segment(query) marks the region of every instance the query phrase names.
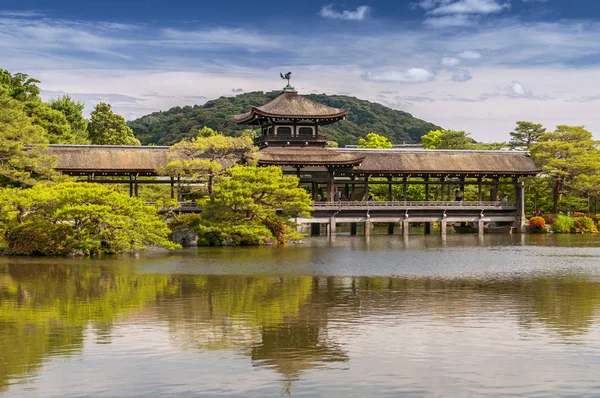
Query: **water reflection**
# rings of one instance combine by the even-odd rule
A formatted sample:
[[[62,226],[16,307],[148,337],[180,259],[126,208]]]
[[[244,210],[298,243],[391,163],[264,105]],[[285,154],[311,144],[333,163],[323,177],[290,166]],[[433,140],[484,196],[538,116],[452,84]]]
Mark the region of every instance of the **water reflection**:
[[[596,326],[600,302],[600,279],[593,273],[582,272],[577,267],[532,274],[488,274],[483,277],[405,276],[374,276],[370,277],[272,274],[252,275],[160,273],[155,262],[137,267],[125,262],[54,263],[17,260],[0,265],[0,390],[7,390],[11,384],[30,382],[48,361],[59,358],[72,360],[86,351],[86,337],[93,335],[95,344],[112,344],[115,325],[167,325],[171,351],[197,353],[230,351],[249,359],[253,367],[278,373],[284,393],[292,393],[294,382],[299,382],[305,374],[326,369],[346,369],[352,361],[360,361],[360,356],[349,348],[350,342],[368,326],[370,331],[389,328],[413,326],[424,336],[486,324],[512,324],[520,330],[522,339],[540,335],[554,343],[578,343]],[[377,248],[389,250],[389,242],[373,238],[368,249],[378,256]],[[297,261],[316,262],[315,251],[300,249]],[[206,263],[223,261],[224,251],[214,251],[215,255],[200,259]],[[390,350],[389,355],[400,353],[399,348],[378,347],[381,351]],[[574,255],[563,260],[572,263],[578,258]],[[510,345],[512,341],[499,341],[500,345]]]

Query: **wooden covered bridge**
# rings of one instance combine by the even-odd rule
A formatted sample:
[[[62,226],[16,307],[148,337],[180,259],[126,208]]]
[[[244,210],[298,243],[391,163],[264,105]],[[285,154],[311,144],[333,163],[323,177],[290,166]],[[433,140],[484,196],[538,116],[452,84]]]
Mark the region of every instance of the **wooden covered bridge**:
[[[483,234],[484,224],[509,223],[520,230],[525,224],[525,201],[523,177],[535,175],[539,172],[528,153],[515,151],[431,150],[413,149],[348,149],[326,148],[326,138],[318,132],[320,126],[334,123],[345,118],[349,110],[333,108],[305,99],[288,85],[281,95],[262,107],[254,107],[248,112],[234,118],[239,124],[259,125],[261,132],[255,143],[260,149],[258,156],[259,165],[275,165],[281,167],[284,174],[296,176],[313,197],[313,217],[296,219],[300,225],[311,224],[311,232],[316,235],[325,223],[329,234],[335,234],[337,224],[349,223],[351,232],[356,233],[358,223],[364,224],[364,233],[368,234],[373,223],[386,223],[391,233],[396,225],[401,225],[406,235],[410,223],[424,223],[426,234],[433,223],[440,222],[443,236],[449,223],[471,223]],[[51,145],[52,152],[57,156],[56,168],[66,174],[79,176],[86,181],[129,184],[130,195],[136,195],[140,184],[170,184],[173,196],[176,180],[159,176],[157,172],[169,162],[169,147],[157,146],[143,147],[123,146]],[[189,211],[199,210],[188,204],[183,208]],[[510,197],[508,203],[499,199],[506,194]],[[150,180],[143,177],[159,177]]]

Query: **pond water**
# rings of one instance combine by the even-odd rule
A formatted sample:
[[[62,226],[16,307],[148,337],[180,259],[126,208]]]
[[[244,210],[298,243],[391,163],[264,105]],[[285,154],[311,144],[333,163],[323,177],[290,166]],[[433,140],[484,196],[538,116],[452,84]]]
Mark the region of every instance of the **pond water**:
[[[439,236],[373,236],[369,237],[310,238],[302,245],[284,248],[202,248],[172,253],[156,252],[106,259],[0,258],[0,397],[63,397],[107,396],[116,397],[195,396],[421,396],[600,396],[600,237],[585,236],[522,235],[450,236],[443,242]]]

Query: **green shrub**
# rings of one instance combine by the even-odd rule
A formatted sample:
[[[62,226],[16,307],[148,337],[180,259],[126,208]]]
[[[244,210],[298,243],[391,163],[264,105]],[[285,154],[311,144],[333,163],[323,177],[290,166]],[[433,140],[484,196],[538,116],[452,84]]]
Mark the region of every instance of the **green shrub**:
[[[557,215],[556,219],[552,225],[553,232],[558,233],[570,233],[573,228],[574,230],[575,223],[575,219],[571,217],[564,215]]]
[[[557,220],[557,216],[554,214],[545,214],[542,216],[544,219],[546,224],[548,225],[552,225]]]
[[[538,233],[545,232],[546,230],[545,226],[547,226],[543,217],[532,217],[529,221],[529,229],[531,232]]]
[[[579,233],[597,233],[598,231],[596,225],[593,220],[593,219],[585,216],[581,216],[574,219],[574,232]]]
[[[7,254],[14,255],[35,255],[58,256],[65,256],[71,253],[75,246],[73,230],[72,226],[66,224],[50,225],[43,223],[27,223],[18,225],[6,232],[5,237],[7,245]]]

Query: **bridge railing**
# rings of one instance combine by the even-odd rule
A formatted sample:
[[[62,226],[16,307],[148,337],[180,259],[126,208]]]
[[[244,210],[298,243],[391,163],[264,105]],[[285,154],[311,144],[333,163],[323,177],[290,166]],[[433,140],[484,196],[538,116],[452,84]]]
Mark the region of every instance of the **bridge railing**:
[[[422,208],[424,209],[434,207],[438,208],[442,207],[447,208],[464,208],[468,209],[495,208],[499,209],[506,208],[511,208],[515,205],[504,205],[499,201],[411,201],[336,201],[334,202],[313,202],[312,206],[314,210],[335,208],[340,209],[365,208],[377,209],[400,208]]]

